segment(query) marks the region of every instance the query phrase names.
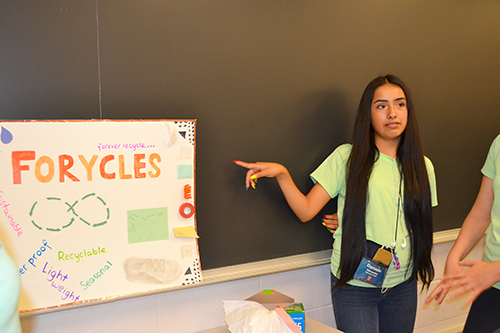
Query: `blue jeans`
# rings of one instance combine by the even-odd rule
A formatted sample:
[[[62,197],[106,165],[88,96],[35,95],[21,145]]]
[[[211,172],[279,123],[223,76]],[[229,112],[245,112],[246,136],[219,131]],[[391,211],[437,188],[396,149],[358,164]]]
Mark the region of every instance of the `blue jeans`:
[[[348,285],[340,289],[333,289],[337,279],[331,273],[332,301],[337,328],[346,333],[364,333],[362,332],[376,333],[399,332],[397,333],[413,332],[417,308],[417,281],[415,280],[409,283],[404,282],[392,288],[389,288],[385,293],[381,293],[381,289],[377,288],[371,288],[357,287]]]
[[[472,304],[463,331],[465,333],[473,333],[477,332],[486,333],[494,332],[495,333],[500,332],[500,290],[491,287],[480,294]]]

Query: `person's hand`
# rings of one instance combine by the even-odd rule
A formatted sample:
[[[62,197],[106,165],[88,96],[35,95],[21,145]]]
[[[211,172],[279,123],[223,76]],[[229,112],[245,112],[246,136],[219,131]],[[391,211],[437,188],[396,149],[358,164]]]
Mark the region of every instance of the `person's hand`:
[[[454,273],[446,274],[441,278],[442,283],[447,289],[458,286],[461,287],[449,293],[449,298],[454,298],[470,291],[472,291],[471,295],[465,300],[465,304],[470,304],[485,290],[490,288],[496,283],[500,281],[500,268],[499,264],[494,262],[490,263],[481,261],[464,261],[459,264],[463,267],[469,267],[469,269]]]
[[[444,276],[454,274],[459,274],[463,272],[458,262],[459,261],[452,261],[448,260],[445,269],[445,273],[441,280],[440,284],[436,287],[426,299],[425,302],[426,304],[430,302],[435,299],[438,305],[442,303],[450,288],[444,281],[443,278]]]
[[[269,178],[273,178],[287,172],[286,168],[282,165],[277,163],[261,162],[252,163],[248,163],[241,161],[235,160],[234,163],[240,166],[248,169],[246,176],[245,184],[247,189],[251,186],[255,189],[257,183],[257,179],[265,177]]]
[[[322,223],[332,234],[335,233],[338,227],[338,217],[336,212],[335,214],[327,215],[323,215],[322,218]]]

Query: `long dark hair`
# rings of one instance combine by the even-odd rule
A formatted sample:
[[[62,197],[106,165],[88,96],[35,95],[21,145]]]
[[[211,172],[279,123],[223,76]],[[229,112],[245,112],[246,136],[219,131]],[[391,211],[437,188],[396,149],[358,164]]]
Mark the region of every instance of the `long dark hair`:
[[[408,117],[406,129],[402,133],[397,152],[399,169],[404,181],[404,212],[406,223],[411,239],[411,257],[413,261],[413,268],[409,281],[418,278],[422,281],[424,287],[428,288],[434,276],[434,270],[431,259],[431,252],[433,241],[433,234],[430,187],[420,137],[418,125],[410,92],[406,86],[398,77],[391,75],[377,77],[369,83],[364,91],[357,110],[353,136],[353,144],[346,171],[346,194],[342,225],[343,226],[340,265],[340,277],[335,287],[340,288],[352,279],[364,253],[364,246],[366,239],[365,218],[366,214],[368,182],[375,162],[379,156],[379,152],[375,144],[374,130],[371,124],[371,106],[375,90],[385,84],[393,84],[399,86],[405,94],[407,103]]]

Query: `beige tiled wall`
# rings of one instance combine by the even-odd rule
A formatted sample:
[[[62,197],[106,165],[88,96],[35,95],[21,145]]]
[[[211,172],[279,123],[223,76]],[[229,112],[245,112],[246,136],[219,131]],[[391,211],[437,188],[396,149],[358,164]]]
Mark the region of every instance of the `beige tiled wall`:
[[[139,332],[158,333],[162,332],[192,333],[225,325],[222,300],[244,299],[263,289],[274,289],[291,296],[305,305],[307,316],[335,327],[330,295],[329,265],[324,264],[315,267],[293,270],[287,272],[262,276],[174,291],[154,295],[118,300],[110,303],[80,307],[64,311],[22,317],[23,332],[29,333],[96,332]],[[466,318],[468,307],[463,305],[463,298],[455,300],[447,300],[441,305],[424,305],[423,301],[429,292],[424,292],[420,295],[415,332],[420,333],[440,332],[453,333],[459,332]],[[434,246],[433,260],[436,266],[436,277],[441,277],[445,260],[452,243],[447,243]],[[477,246],[471,254],[470,259],[477,259],[481,257],[482,246]]]
[[[450,333],[460,332],[470,307],[464,304],[467,295],[463,295],[455,299],[446,299],[441,305],[437,305],[435,302],[430,304],[424,304],[424,300],[428,295],[439,283],[439,278],[443,273],[446,256],[454,243],[445,243],[434,246],[433,256],[433,260],[436,270],[436,277],[429,290],[422,292],[419,296],[419,302],[415,333],[443,332]],[[484,239],[472,250],[467,259],[472,260],[480,260],[483,249]]]

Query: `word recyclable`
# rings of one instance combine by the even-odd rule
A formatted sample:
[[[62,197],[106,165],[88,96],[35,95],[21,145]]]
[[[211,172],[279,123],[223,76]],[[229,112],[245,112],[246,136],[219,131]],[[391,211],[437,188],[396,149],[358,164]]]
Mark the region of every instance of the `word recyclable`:
[[[106,253],[106,250],[103,246],[103,248],[98,247],[97,250],[93,248],[90,250],[84,250],[78,253],[66,253],[63,251],[59,251],[58,254],[58,260],[61,261],[66,261],[75,260],[78,264],[83,257],[88,257],[98,255],[104,253]]]

